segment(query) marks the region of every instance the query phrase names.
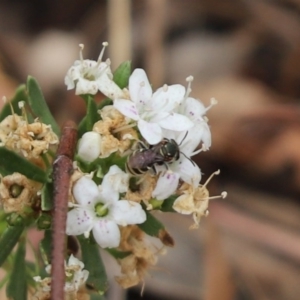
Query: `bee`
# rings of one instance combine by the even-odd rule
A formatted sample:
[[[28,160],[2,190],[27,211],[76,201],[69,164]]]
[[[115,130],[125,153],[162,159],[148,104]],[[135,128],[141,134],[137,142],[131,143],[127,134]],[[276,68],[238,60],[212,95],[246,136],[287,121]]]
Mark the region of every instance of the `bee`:
[[[153,145],[147,145],[140,141],[136,150],[129,156],[127,160],[126,167],[129,172],[134,175],[140,175],[148,171],[148,170],[152,170],[155,175],[157,172],[155,167],[158,165],[165,165],[168,170],[168,164],[172,163],[178,160],[180,156],[180,151],[179,146],[174,139],[169,139],[165,138],[157,144]]]

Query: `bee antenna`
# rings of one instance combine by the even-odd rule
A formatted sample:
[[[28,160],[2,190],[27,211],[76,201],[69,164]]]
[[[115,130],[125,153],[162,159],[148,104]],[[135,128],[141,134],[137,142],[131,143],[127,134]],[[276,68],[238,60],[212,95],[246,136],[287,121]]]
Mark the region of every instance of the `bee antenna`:
[[[188,135],[188,131],[187,130],[185,135],[178,146],[181,146],[183,142],[187,136]]]
[[[180,151],[180,153],[186,157],[194,166],[196,166],[195,162],[184,153]]]

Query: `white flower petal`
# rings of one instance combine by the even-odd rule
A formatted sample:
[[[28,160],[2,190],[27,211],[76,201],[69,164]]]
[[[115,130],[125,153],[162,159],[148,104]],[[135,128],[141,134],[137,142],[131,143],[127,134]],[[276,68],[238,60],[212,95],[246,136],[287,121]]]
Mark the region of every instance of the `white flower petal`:
[[[182,103],[181,108],[181,113],[185,115],[195,121],[199,118],[203,119],[202,118],[204,114],[205,116],[206,111],[206,108],[201,101],[190,97],[189,97]]]
[[[198,186],[201,179],[201,172],[198,166],[191,160],[187,158],[183,155],[180,155],[180,160],[173,163],[170,167],[170,169],[174,172],[178,173],[183,181],[196,187]]]
[[[157,90],[153,95],[152,99],[151,104],[154,110],[156,109],[158,110],[162,109],[164,111],[169,112],[175,109],[182,101],[184,97],[185,93],[185,87],[179,84],[175,84],[175,85],[168,86],[164,86],[158,89]]]
[[[103,248],[114,248],[119,246],[120,240],[120,231],[117,224],[113,221],[106,219],[101,219],[99,218],[95,223],[93,229],[93,235],[97,243]]]
[[[211,145],[211,132],[209,127],[207,123],[206,122],[198,125],[201,125],[203,130],[202,137],[201,139],[206,149],[209,149]]]
[[[198,124],[197,124],[187,131],[183,132],[185,136],[181,133],[176,140],[178,143],[182,143],[180,145],[180,151],[186,155],[187,157],[191,157],[190,156],[197,147],[199,144],[203,136],[203,127]]]
[[[98,85],[96,81],[91,81],[84,78],[80,78],[77,82],[76,84],[76,88],[75,93],[76,95],[89,94],[95,95],[98,91]]]
[[[84,263],[74,256],[73,255],[72,253],[71,256],[69,258],[68,262],[68,266],[78,265],[82,270],[84,266]]]
[[[123,98],[124,97],[124,93],[114,81],[110,78],[109,77],[107,73],[104,73],[97,81],[98,85],[98,89],[106,96],[111,99]]]
[[[120,169],[117,165],[112,165],[114,166],[111,166],[108,172],[104,177],[102,182],[102,186],[110,186],[111,188],[119,193],[123,193],[127,191],[128,190],[129,174],[126,173]]]
[[[66,229],[66,234],[69,235],[80,235],[87,231],[91,229],[93,225],[94,215],[94,214],[91,210],[83,208],[73,208],[72,210],[68,212],[67,216]]]
[[[122,200],[120,200],[112,207],[111,212],[112,215],[117,224],[124,226],[132,224],[140,224],[146,221],[146,214],[144,210],[142,208],[140,204],[132,201]]]
[[[176,191],[178,184],[180,176],[178,173],[168,171],[163,174],[164,175],[161,174],[158,180],[155,188],[152,193],[152,196],[158,200],[164,200],[170,196]]]
[[[138,111],[135,103],[129,100],[121,99],[116,99],[114,102],[114,107],[124,115],[132,119],[137,121],[139,118],[139,113]]]
[[[152,89],[147,76],[144,70],[142,69],[135,69],[129,79],[129,90],[131,98],[132,101],[138,105],[147,103],[147,102],[151,100],[152,94]]]
[[[78,156],[83,160],[87,162],[91,162],[95,160],[95,159],[99,157],[101,150],[100,145],[101,147],[101,136],[99,133],[90,131],[85,133],[80,140],[78,146]]]
[[[93,203],[99,199],[99,190],[95,182],[90,178],[86,176],[82,176],[74,185],[73,190],[73,195],[75,199],[80,205],[85,206],[93,205]]]
[[[160,121],[159,120],[159,124],[162,128],[171,130],[180,131],[185,131],[192,127],[194,124],[193,122],[189,120],[186,116],[175,113],[172,113],[167,117]]]
[[[154,123],[150,123],[145,121],[141,119],[141,120],[138,121],[138,127],[142,136],[143,136],[148,143],[152,145],[156,144],[160,142],[162,138],[162,130],[160,126],[158,124]]]
[[[67,87],[67,91],[68,90],[75,88],[75,83],[73,79],[67,74],[65,77],[64,82]]]

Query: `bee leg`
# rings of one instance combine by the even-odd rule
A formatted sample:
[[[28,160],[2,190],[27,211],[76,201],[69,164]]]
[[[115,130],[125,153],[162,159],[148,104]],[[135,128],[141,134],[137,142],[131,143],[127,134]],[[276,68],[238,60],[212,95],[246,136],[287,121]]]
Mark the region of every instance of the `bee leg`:
[[[154,165],[150,167],[149,166],[149,170],[152,170],[153,174],[153,175],[157,175],[157,171],[155,167],[155,165]]]

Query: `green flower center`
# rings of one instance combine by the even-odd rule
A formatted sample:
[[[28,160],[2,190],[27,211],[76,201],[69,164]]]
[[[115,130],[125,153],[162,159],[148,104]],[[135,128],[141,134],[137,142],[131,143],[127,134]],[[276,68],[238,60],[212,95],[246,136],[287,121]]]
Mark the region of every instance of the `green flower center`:
[[[87,72],[84,76],[85,79],[91,81],[95,81],[95,76],[92,74],[88,73]]]
[[[17,184],[12,184],[14,185],[11,185],[9,189],[10,193],[10,195],[13,197],[11,198],[15,198],[19,197],[22,192],[24,188],[24,187]]]
[[[74,278],[75,272],[76,271],[68,271],[66,275],[66,279],[65,277],[66,282],[72,282]]]
[[[106,205],[100,202],[101,203],[97,203],[95,206],[95,212],[98,218],[99,217],[103,217],[107,215],[109,211]]]

